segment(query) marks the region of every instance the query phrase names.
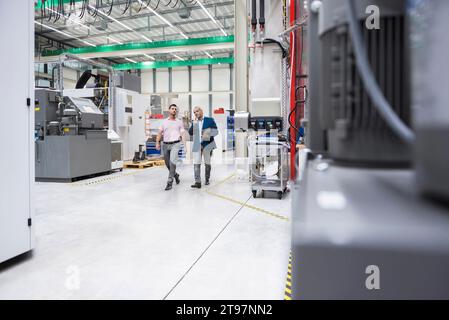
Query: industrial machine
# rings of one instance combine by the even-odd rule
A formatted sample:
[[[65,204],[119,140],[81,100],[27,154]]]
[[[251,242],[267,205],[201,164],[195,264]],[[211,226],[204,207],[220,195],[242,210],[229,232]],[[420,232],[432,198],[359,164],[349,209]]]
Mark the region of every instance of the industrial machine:
[[[161,96],[157,95],[151,95],[150,98],[151,114],[154,115],[158,114],[162,114],[162,100]]]
[[[122,171],[124,166],[123,155],[123,142],[115,131],[109,128],[108,133],[108,138],[111,142],[111,170],[114,171]]]
[[[345,14],[341,15],[341,7],[345,11],[346,0],[324,1],[319,16],[321,25],[318,33],[321,57],[320,98],[318,103],[322,128],[327,136],[330,156],[337,161],[364,163],[376,166],[408,163],[411,159],[410,146],[397,135],[376,109],[363,81],[354,57],[356,53]],[[405,125],[410,126],[409,58],[407,49],[406,26],[404,14],[404,1],[395,0],[379,7],[381,14],[379,29],[370,30],[363,24],[363,40],[367,46],[365,50],[376,81],[386,100],[392,107],[395,114]],[[366,8],[373,5],[372,1],[357,1],[357,19],[367,19]]]
[[[245,53],[242,47],[240,56],[250,54],[248,74],[250,79],[247,99],[239,101],[240,94],[236,95],[236,110],[244,112],[236,112],[234,116],[235,128],[235,153],[237,158],[245,158],[247,154],[248,129],[252,130],[249,118],[243,113],[248,112],[254,117],[281,117],[286,124],[288,115],[287,106],[288,94],[286,85],[288,73],[287,69],[288,56],[285,42],[278,36],[284,29],[284,23],[285,1],[277,0],[268,1],[262,0],[252,0],[247,2],[250,9],[246,11],[251,17],[251,29],[247,32],[252,36],[249,40],[249,48]],[[268,125],[265,123],[260,127]]]
[[[0,77],[0,90],[2,94],[2,101],[0,106],[3,121],[0,130],[1,139],[0,146],[1,153],[0,162],[2,173],[0,180],[0,263],[34,249],[34,154],[33,133],[34,121],[32,103],[34,99],[34,82],[33,78],[34,70],[34,1],[0,1],[0,18],[1,40],[14,39],[27,39],[22,41],[17,41],[14,50],[0,50],[0,68],[5,76]]]
[[[136,151],[133,158],[133,163],[138,163],[138,162],[146,160],[146,146],[144,145],[139,145],[139,151]]]
[[[292,190],[293,299],[449,299],[449,206],[422,197],[422,193],[437,195],[447,200],[449,174],[447,144],[444,134],[449,130],[448,91],[443,87],[449,70],[446,57],[449,52],[449,44],[444,33],[448,26],[449,6],[446,1],[406,1],[325,0],[309,1],[308,20],[309,99],[306,103],[307,126],[306,143],[308,148],[302,152],[297,163],[300,175]],[[367,28],[372,7],[379,8],[378,29],[374,17],[373,28]],[[414,155],[417,169],[409,168]],[[411,128],[413,117],[416,133]],[[414,90],[409,89],[411,79]]]
[[[215,140],[217,144],[217,149],[223,152],[225,152],[229,150],[233,150],[233,136],[234,134],[231,122],[233,120],[232,118],[233,110],[225,110],[221,108],[214,111],[213,117],[217,125],[218,131],[219,133]]]
[[[235,139],[234,120],[234,115],[235,111],[233,110],[229,110],[229,114],[227,117],[227,123],[226,134],[227,136],[225,140],[227,141],[226,151],[229,151],[234,150],[235,146]]]
[[[234,126],[235,130],[244,131],[248,131],[248,130],[250,127],[250,114],[249,112],[239,111],[234,113]]]
[[[123,160],[133,160],[135,153],[139,148],[139,145],[146,145],[145,120],[145,112],[150,110],[150,97],[141,94],[135,91],[128,90],[121,88],[113,88],[111,94],[113,103],[113,107],[109,109],[109,128],[114,130],[120,137],[123,142]]]
[[[63,97],[59,91],[38,88],[35,92],[35,120],[36,154],[35,160],[36,180],[41,181],[72,181],[84,177],[104,173],[111,172],[111,144],[104,126],[104,115],[92,101],[84,98],[68,97]]]

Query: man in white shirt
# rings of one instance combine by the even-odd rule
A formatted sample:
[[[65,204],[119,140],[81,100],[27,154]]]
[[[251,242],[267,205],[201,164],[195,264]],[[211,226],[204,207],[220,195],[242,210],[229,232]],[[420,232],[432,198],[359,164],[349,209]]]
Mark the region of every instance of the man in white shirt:
[[[178,109],[175,103],[169,106],[169,118],[164,119],[159,129],[159,132],[157,136],[156,147],[157,150],[161,150],[161,139],[163,139],[162,149],[162,153],[164,157],[165,163],[169,171],[168,181],[165,190],[172,190],[173,180],[175,180],[178,185],[180,182],[179,175],[176,171],[176,166],[179,160],[179,156],[178,155],[182,145],[183,141],[184,126],[181,120],[177,119],[176,117]]]

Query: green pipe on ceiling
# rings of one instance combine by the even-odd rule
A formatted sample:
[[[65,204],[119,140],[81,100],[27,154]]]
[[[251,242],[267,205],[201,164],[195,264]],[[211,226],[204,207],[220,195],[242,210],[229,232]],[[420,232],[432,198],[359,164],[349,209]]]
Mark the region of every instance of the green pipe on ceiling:
[[[35,8],[36,9],[41,9],[43,5],[42,3],[45,2],[47,2],[47,7],[54,5],[57,6],[59,1],[57,0],[38,0],[36,5]],[[65,4],[70,2],[70,0],[63,0],[64,5]],[[75,0],[75,2],[80,2],[83,0]]]
[[[135,63],[131,63],[119,64],[112,66],[116,70],[126,70],[149,69],[153,69],[174,67],[191,66],[201,65],[222,64],[230,64],[234,63],[234,57],[228,57],[226,58],[222,58],[200,59],[193,60],[175,61],[153,61],[155,62],[150,61]]]
[[[45,57],[52,56],[57,56],[65,53],[76,54],[101,53],[119,51],[131,50],[154,49],[167,47],[188,46],[210,44],[229,43],[234,41],[234,35],[223,36],[200,38],[183,39],[162,41],[150,42],[104,45],[93,47],[83,47],[66,49],[56,50],[44,50],[41,55]]]

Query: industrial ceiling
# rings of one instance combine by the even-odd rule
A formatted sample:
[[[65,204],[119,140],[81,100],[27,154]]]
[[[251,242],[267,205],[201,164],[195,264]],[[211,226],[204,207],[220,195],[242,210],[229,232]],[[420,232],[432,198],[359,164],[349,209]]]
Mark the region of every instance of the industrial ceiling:
[[[35,16],[36,56],[40,56],[44,51],[86,47],[95,47],[107,45],[120,45],[136,43],[161,43],[179,40],[189,40],[204,38],[233,36],[234,30],[234,1],[224,0],[48,0],[44,1],[40,0],[36,5]],[[233,50],[229,45],[225,48],[219,46],[199,47],[186,45],[174,52],[163,48],[151,51],[151,55],[140,51],[134,54],[128,51],[125,56],[122,51],[118,50],[108,54],[105,61],[113,64],[136,63],[148,61],[165,61],[169,60],[178,61],[195,59],[224,58],[232,56]]]

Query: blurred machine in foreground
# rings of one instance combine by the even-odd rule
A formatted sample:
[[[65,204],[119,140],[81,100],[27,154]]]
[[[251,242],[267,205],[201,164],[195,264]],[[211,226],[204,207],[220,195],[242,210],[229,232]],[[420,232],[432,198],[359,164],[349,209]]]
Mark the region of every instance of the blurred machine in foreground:
[[[43,181],[72,181],[79,178],[102,173],[107,173],[111,171],[111,144],[104,126],[104,115],[90,99],[71,97],[62,97],[61,92],[45,89],[36,89],[35,94],[35,116],[36,150],[35,162],[36,166],[36,180]]]
[[[449,38],[447,34],[449,27],[449,2],[444,0],[430,1],[413,1],[414,5],[410,5],[409,12],[412,34],[410,39],[412,52],[413,78],[412,87],[413,116],[417,139],[416,144],[415,159],[418,187],[423,194],[449,202],[449,92],[448,88],[449,78]]]
[[[298,180],[293,189],[292,213],[293,217],[293,298],[298,299],[449,299],[449,205],[423,197],[423,193],[448,199],[449,157],[445,133],[449,132],[448,90],[444,88],[449,70],[447,59],[449,52],[448,38],[444,33],[448,28],[449,3],[445,0],[409,1],[322,0],[310,2],[308,29],[310,99],[307,103],[307,150],[302,152],[299,161],[300,170]],[[366,29],[366,10],[372,4],[380,9],[380,29]],[[413,156],[417,165],[416,171],[406,165],[413,162]],[[415,125],[416,136],[410,129],[412,118]],[[410,34],[410,17],[414,25]],[[413,84],[413,90],[409,90],[410,80]],[[375,82],[369,81],[371,73]]]

